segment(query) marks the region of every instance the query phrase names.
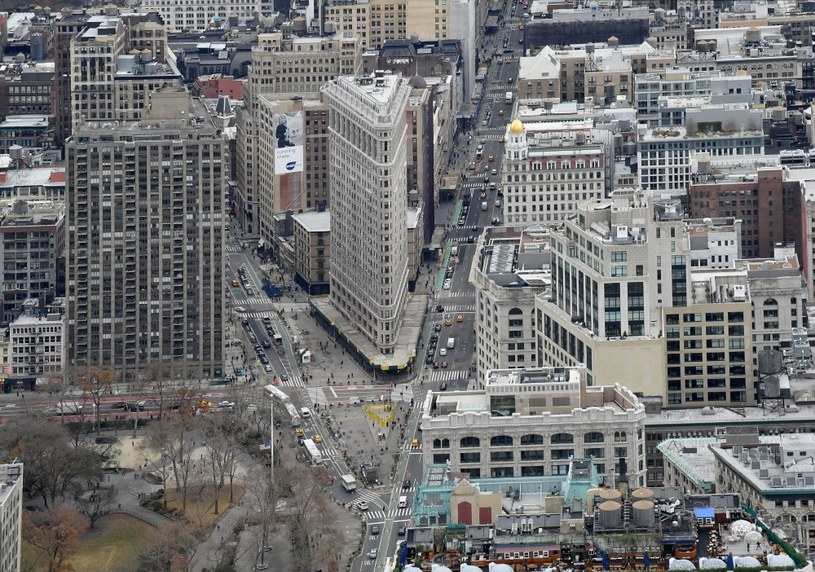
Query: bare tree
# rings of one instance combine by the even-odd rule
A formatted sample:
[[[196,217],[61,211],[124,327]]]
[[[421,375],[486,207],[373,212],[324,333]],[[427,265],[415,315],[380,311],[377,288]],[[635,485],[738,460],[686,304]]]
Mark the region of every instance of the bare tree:
[[[250,533],[254,539],[257,547],[257,552],[255,556],[255,565],[265,565],[265,552],[270,543],[271,536],[277,528],[277,517],[276,510],[280,488],[277,484],[271,480],[271,474],[265,471],[260,475],[247,481],[246,498],[256,512],[250,516],[248,523]]]
[[[25,511],[23,516],[22,531],[22,538],[42,552],[47,557],[48,572],[67,572],[73,570],[68,561],[71,555],[76,552],[79,545],[79,537],[88,527],[88,522],[86,517],[72,510],[65,505],[59,505],[50,509],[41,511]]]
[[[57,500],[64,499],[67,493],[73,494],[83,489],[81,483],[91,480],[95,481],[101,478],[101,458],[97,452],[90,448],[82,446],[76,447],[70,443],[66,427],[52,423],[43,423],[41,419],[20,417],[0,427],[0,452],[6,457],[15,457],[25,464],[24,479],[24,488],[30,496],[39,496],[47,507],[53,505]]]
[[[108,394],[112,395],[112,386],[115,375],[111,368],[91,367],[85,369],[83,373],[78,377],[79,385],[82,391],[82,397],[84,401],[88,400],[92,403],[94,416],[94,431],[99,431],[101,424],[100,419],[101,400],[104,395]]]
[[[166,524],[154,532],[150,537],[150,541],[145,544],[138,558],[139,570],[143,572],[187,572],[190,568],[190,563],[195,551],[198,541],[194,530],[185,524],[175,522]]]
[[[290,534],[294,549],[292,553],[295,564],[294,568],[298,570],[312,570],[321,562],[336,562],[336,555],[344,545],[343,537],[337,527],[337,519],[330,506],[331,501],[323,487],[319,477],[314,470],[301,471],[294,462],[287,462],[288,468],[283,477],[285,482],[289,483],[295,511],[294,517],[291,521]]]
[[[214,495],[214,514],[219,514],[219,497],[226,483],[227,477],[231,475],[230,484],[236,469],[236,461],[235,456],[236,450],[234,440],[229,436],[235,429],[223,415],[210,415],[205,423],[204,432],[206,438],[207,460],[207,476]],[[230,494],[230,503],[233,498]]]
[[[190,432],[198,426],[198,421],[195,417],[183,415],[163,418],[150,425],[147,436],[148,446],[158,453],[169,464],[170,474],[164,476],[172,476],[174,484],[181,495],[182,505],[182,512],[187,510],[188,488],[194,469],[194,462],[193,457],[194,443]],[[169,490],[165,480],[165,498]]]
[[[93,490],[88,492],[87,496],[81,497],[77,500],[80,512],[88,518],[90,528],[94,528],[97,520],[108,513],[112,502],[115,491],[114,487],[97,487]]]

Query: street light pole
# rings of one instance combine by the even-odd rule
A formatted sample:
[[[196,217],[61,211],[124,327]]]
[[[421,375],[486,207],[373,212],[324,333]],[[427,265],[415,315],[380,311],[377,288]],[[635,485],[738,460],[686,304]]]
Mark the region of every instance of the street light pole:
[[[270,399],[270,484],[269,482],[270,489],[273,485],[274,479],[274,400]]]

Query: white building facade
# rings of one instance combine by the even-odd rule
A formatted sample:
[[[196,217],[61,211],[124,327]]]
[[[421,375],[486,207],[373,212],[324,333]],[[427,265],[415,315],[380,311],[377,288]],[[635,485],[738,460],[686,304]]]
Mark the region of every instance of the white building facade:
[[[409,84],[398,75],[378,73],[369,77],[339,77],[324,89],[329,98],[330,178],[332,190],[331,240],[332,246],[330,299],[334,307],[356,326],[383,354],[392,354],[408,300],[407,213],[407,133],[406,110],[410,94]]]
[[[588,144],[585,132],[566,131],[537,134],[530,142],[524,125],[518,118],[507,127],[504,159],[502,166],[502,185],[505,198],[505,224],[512,226],[525,226],[538,223],[553,224],[563,219],[575,210],[580,202],[605,197],[605,151],[603,145]]]
[[[423,433],[425,464],[449,462],[452,471],[468,473],[471,478],[567,475],[571,458],[592,458],[597,472],[608,477],[624,469],[632,486],[645,486],[645,449],[644,436],[645,408],[631,391],[621,386],[587,387],[584,368],[541,368],[525,370],[500,370],[488,372],[484,391],[429,392],[424,402],[421,426]]]

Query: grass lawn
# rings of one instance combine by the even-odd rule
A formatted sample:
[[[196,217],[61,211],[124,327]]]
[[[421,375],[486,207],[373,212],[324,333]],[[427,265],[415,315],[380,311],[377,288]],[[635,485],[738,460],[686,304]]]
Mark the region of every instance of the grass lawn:
[[[97,522],[95,528],[88,531],[82,536],[79,552],[70,560],[75,570],[95,570],[101,572],[136,572],[138,568],[137,557],[153,528],[149,525],[129,515],[115,514],[101,517]]]
[[[211,530],[220,517],[229,507],[229,486],[227,485],[221,491],[219,498],[219,513],[214,515],[214,492],[211,486],[200,487],[190,487],[187,496],[186,516],[192,522],[203,529]],[[171,488],[168,492],[168,508],[181,511],[182,503],[180,491]],[[233,495],[233,502],[238,503],[244,495],[244,487],[235,485]]]

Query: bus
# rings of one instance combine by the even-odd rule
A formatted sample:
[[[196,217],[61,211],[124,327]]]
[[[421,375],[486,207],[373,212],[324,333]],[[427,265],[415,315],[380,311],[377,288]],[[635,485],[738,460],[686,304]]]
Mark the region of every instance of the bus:
[[[276,331],[275,331],[272,337],[273,337],[273,344],[279,346],[283,344],[283,339],[281,335]]]
[[[310,458],[312,466],[315,466],[322,463],[322,456],[319,450],[316,445],[312,439],[304,439],[304,446]]]
[[[268,397],[276,400],[283,404],[290,402],[290,397],[281,390],[275,386],[270,384],[265,386],[264,390]]]

